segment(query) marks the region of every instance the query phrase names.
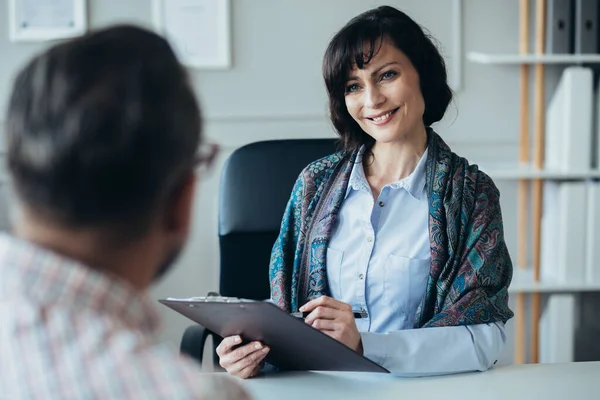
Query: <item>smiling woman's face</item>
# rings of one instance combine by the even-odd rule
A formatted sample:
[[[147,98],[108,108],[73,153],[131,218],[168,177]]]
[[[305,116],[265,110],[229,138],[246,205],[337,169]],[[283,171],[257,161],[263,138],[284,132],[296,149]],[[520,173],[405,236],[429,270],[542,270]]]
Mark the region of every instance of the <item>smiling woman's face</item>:
[[[419,75],[406,55],[386,39],[370,62],[360,69],[355,66],[350,71],[348,80],[345,86],[345,101],[348,112],[364,131],[379,143],[401,142],[424,132],[423,117],[425,106],[419,83]],[[367,48],[364,53],[368,54]]]

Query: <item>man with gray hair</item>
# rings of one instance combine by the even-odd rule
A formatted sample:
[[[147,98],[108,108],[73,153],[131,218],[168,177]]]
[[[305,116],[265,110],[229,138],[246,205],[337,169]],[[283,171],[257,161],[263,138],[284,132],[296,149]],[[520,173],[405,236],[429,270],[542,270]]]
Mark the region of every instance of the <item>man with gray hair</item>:
[[[0,395],[13,394],[18,398],[85,399],[152,398],[177,399],[199,398],[222,399],[248,398],[239,385],[228,378],[203,377],[198,366],[157,341],[159,322],[154,308],[146,289],[171,266],[183,246],[190,230],[198,164],[207,165],[216,152],[202,152],[201,113],[186,73],[166,41],[150,31],[130,26],[115,26],[52,47],[29,62],[16,77],[5,122],[8,165],[16,209],[13,225],[14,236],[0,236],[0,300],[5,305],[0,338],[10,352],[1,356]]]

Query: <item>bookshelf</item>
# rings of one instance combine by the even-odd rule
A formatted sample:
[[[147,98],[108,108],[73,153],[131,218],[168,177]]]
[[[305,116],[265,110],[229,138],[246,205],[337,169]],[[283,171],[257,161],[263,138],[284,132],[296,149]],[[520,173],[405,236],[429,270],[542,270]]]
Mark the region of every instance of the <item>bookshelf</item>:
[[[588,169],[563,171],[558,169],[548,168],[539,169],[531,164],[524,164],[516,166],[512,165],[494,164],[478,164],[480,169],[487,174],[494,180],[533,180],[537,179],[550,180],[577,180],[600,179],[600,169]]]
[[[545,64],[563,64],[567,65],[588,64],[596,64],[600,63],[600,54],[498,54],[472,51],[467,53],[466,58],[471,62],[480,64],[499,65]]]
[[[600,179],[600,170],[588,168],[564,170],[560,167],[554,168],[544,167],[546,133],[545,70],[546,65],[576,66],[600,64],[600,54],[544,54],[547,0],[534,0],[534,18],[530,18],[530,0],[519,0],[519,52],[515,54],[505,54],[482,51],[467,52],[466,58],[469,62],[491,67],[510,66],[520,68],[520,144],[519,165],[493,165],[479,164],[480,169],[496,180],[517,180],[519,185],[517,225],[518,244],[517,259],[509,292],[516,295],[516,320],[515,363],[525,363],[526,324],[530,326],[529,361],[535,363],[540,361],[539,347],[540,339],[541,293],[551,296],[553,307],[551,313],[557,316],[557,310],[570,310],[575,313],[575,300],[579,293],[600,291],[600,283],[570,283],[566,280],[556,280],[540,279],[541,255],[541,234],[544,188],[544,181],[584,181]],[[562,342],[553,338],[562,351],[574,344],[574,324],[552,322],[550,331],[541,332],[549,337],[558,331],[573,333]],[[534,21],[535,48],[531,51],[529,47],[530,21]],[[530,319],[526,319],[526,305],[525,296],[531,296]],[[526,265],[528,251],[533,257],[533,265]],[[533,89],[533,106],[530,110],[530,82]],[[528,226],[531,226],[532,246],[528,242]],[[529,128],[531,118],[534,130]]]
[[[568,283],[550,280],[535,281],[533,278],[533,270],[529,268],[527,269],[516,269],[513,275],[513,279],[509,288],[509,293],[514,294],[545,293],[545,294],[562,293],[572,293],[593,292],[600,291],[600,283]]]

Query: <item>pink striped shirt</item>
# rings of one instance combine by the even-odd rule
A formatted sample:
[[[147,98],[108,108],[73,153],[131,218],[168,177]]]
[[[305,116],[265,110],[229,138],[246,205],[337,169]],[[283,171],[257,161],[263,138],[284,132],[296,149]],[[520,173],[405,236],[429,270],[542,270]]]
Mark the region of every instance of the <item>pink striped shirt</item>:
[[[159,318],[147,294],[135,290],[122,280],[97,271],[24,241],[5,235],[0,236],[0,399],[241,399],[247,399],[247,395],[234,379],[225,376],[203,375],[197,365],[190,360],[183,358],[172,348],[157,341]]]

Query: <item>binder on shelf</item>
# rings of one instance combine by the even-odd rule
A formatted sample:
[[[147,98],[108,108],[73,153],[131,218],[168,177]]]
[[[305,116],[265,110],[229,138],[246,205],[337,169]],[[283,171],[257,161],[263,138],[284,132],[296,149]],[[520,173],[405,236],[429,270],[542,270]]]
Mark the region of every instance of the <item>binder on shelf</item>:
[[[546,53],[562,54],[571,53],[573,52],[572,42],[573,28],[573,5],[572,0],[549,0],[547,4],[546,21]]]
[[[586,246],[586,223],[587,211],[586,204],[587,198],[586,194],[587,182],[583,181],[566,181],[562,182],[545,182],[544,193],[542,224],[541,277],[543,281],[579,284],[583,284],[585,280]]]
[[[590,328],[593,330],[598,331],[598,335],[594,337],[596,342],[600,347],[600,341],[596,339],[600,337],[600,320],[598,317],[598,306],[600,303],[600,292],[589,292],[580,294],[580,322],[580,328]]]
[[[562,134],[563,121],[564,117],[564,90],[560,81],[547,106],[545,126],[546,133],[545,142],[545,151],[544,166],[548,169],[560,169],[562,161],[561,157],[562,147],[562,142],[565,140]]]
[[[559,194],[559,181],[544,181],[542,211],[541,232],[540,277],[542,281],[559,281],[556,249],[558,249],[558,241],[559,237],[558,230],[558,219],[560,207]]]
[[[575,0],[574,19],[574,52],[584,54],[594,54],[598,52],[598,0]]]
[[[600,170],[600,80],[596,88],[595,99],[595,110],[594,110],[596,114],[594,119],[595,125],[592,137],[592,163],[595,169]]]
[[[542,281],[549,281],[565,283],[583,283],[584,275],[585,233],[585,219],[587,215],[586,202],[586,182],[554,181],[546,181],[544,187],[542,224],[541,275]],[[545,363],[574,362],[575,346],[574,336],[577,326],[576,316],[578,307],[576,300],[579,294],[571,293],[554,293],[547,297],[540,318],[539,345],[539,362]]]
[[[574,353],[575,347],[574,336],[576,328],[575,312],[576,308],[575,294],[570,293],[566,294],[554,294],[548,297],[540,317],[539,346],[539,359],[540,363],[561,363],[574,361]]]
[[[594,100],[593,85],[593,74],[591,68],[579,67],[569,67],[564,70],[556,90],[548,106],[546,117],[546,131],[545,166],[550,169],[555,169],[563,172],[589,170],[592,166],[590,146],[593,135],[593,104]]]
[[[585,248],[585,232],[584,228],[586,224],[586,187],[587,185],[585,181],[560,182],[559,195],[560,206],[559,221],[559,238],[558,255],[557,259],[559,266],[559,273],[565,282],[580,283],[584,282]]]
[[[600,283],[600,181],[589,181],[587,191],[587,209],[586,244],[585,282],[591,284],[596,283]]]

